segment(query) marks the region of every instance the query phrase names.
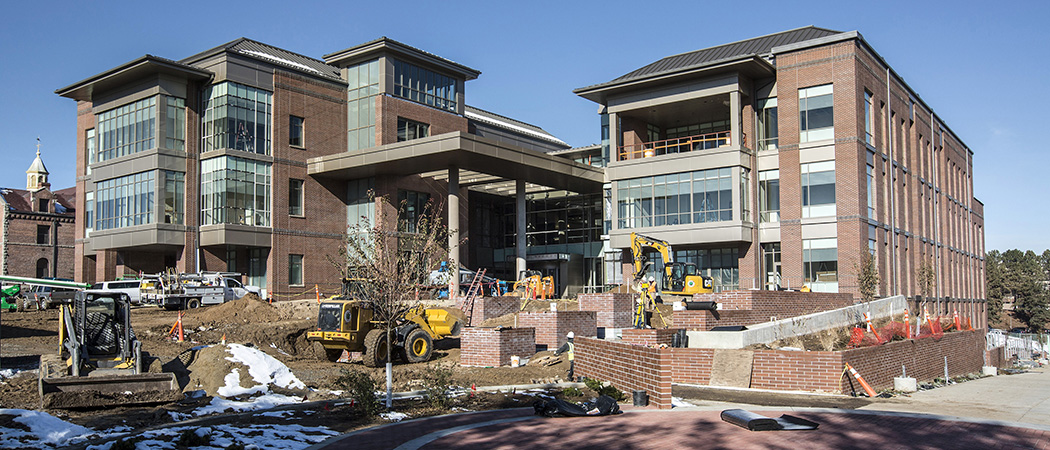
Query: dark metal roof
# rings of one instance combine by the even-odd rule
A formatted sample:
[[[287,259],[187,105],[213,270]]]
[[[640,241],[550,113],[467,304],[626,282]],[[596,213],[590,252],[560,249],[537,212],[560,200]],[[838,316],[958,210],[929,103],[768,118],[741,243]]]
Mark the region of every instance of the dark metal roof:
[[[22,189],[0,188],[0,196],[7,205],[8,210],[19,212],[34,212],[30,201],[30,192]],[[76,188],[72,187],[52,192],[57,203],[56,208],[57,214],[62,215],[71,215],[75,209],[75,202]]]
[[[322,61],[246,38],[241,38],[186,58],[179,62],[191,64],[223,51],[231,52],[279,66],[291,69],[310,75],[323,77],[328,79],[342,81],[339,68],[329,65]]]
[[[625,82],[707,65],[712,63],[732,60],[752,56],[761,56],[770,54],[772,48],[838,34],[842,32],[811,26],[795,29],[698,50],[666,57],[608,82],[577,89],[577,91],[586,90]]]
[[[463,76],[467,80],[476,79],[482,72],[427,51],[403,43],[384,36],[377,39],[360,44],[346,49],[323,55],[324,60],[331,64],[338,64],[342,66],[346,60],[354,61],[364,55],[369,55],[382,50],[388,50],[422,60]]]
[[[131,80],[150,74],[161,73],[168,73],[190,78],[205,79],[209,78],[212,74],[205,70],[180,62],[148,54],[134,60],[55,91],[56,94],[80,101],[91,101],[93,93],[97,90],[102,91],[123,85]]]
[[[465,105],[465,114],[469,120],[475,120],[505,129],[517,134],[522,134],[534,138],[538,138],[558,144],[568,146],[565,142],[539,127],[524,122],[467,105]]]

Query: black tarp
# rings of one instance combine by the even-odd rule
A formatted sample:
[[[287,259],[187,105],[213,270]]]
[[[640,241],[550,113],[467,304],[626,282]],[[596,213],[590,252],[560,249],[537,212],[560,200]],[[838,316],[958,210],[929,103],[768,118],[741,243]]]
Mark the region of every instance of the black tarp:
[[[618,414],[622,413],[616,401],[611,397],[605,395],[601,395],[593,401],[582,403],[574,403],[558,399],[544,399],[536,400],[533,404],[536,415],[549,417],[564,416],[568,417],[589,416],[601,416]]]

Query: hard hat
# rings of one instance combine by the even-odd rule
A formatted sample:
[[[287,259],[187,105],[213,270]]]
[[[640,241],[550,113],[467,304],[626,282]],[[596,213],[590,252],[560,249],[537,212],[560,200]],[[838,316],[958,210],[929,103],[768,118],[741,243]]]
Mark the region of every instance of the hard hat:
[[[567,338],[569,339],[573,339],[574,337],[574,332],[571,331],[567,333]]]
[[[654,282],[655,280],[656,279],[652,276],[648,276],[650,277],[648,278],[649,282]]]

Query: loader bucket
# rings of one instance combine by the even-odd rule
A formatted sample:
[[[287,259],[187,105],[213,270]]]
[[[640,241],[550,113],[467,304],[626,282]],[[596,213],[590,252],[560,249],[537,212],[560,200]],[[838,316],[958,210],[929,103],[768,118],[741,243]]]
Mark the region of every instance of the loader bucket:
[[[425,310],[426,321],[438,336],[445,337],[457,337],[461,328],[461,315],[456,311],[451,311],[447,309],[437,308]]]
[[[39,378],[38,388],[41,398],[42,408],[74,409],[95,408],[120,405],[168,403],[182,399],[183,395],[173,373],[146,373],[134,375],[75,376]]]

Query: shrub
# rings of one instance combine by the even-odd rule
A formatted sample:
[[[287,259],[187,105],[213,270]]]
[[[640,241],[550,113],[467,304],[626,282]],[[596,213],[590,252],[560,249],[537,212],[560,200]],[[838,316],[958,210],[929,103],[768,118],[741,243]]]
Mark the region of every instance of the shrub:
[[[335,380],[335,385],[339,388],[349,393],[349,396],[354,399],[360,410],[367,417],[374,417],[384,408],[375,395],[376,389],[376,383],[369,373],[357,370],[351,371],[344,370],[341,376]]]
[[[450,389],[452,385],[453,368],[438,364],[432,365],[428,364],[427,369],[422,379],[423,383],[424,399],[432,406],[437,408],[446,409],[451,408],[453,399],[450,393]]]
[[[604,395],[611,397],[617,401],[622,401],[627,397],[620,390],[610,384],[606,384],[598,380],[590,379],[585,379],[585,385],[592,390],[599,396]]]
[[[575,387],[568,387],[563,390],[563,395],[566,397],[579,397],[583,395],[582,391],[579,389]]]

